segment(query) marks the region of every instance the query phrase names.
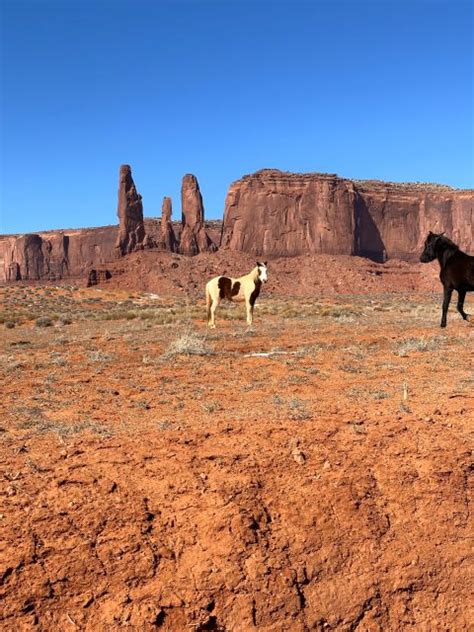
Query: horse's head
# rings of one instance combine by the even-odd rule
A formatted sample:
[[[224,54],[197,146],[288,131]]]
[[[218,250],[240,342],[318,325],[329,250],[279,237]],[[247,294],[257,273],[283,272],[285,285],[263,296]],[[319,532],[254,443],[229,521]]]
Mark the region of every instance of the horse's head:
[[[424,248],[419,260],[424,263],[430,262],[437,258],[441,253],[447,250],[452,251],[459,250],[458,246],[442,233],[438,234],[433,233],[430,231],[425,241]]]
[[[423,251],[420,257],[420,261],[424,263],[430,262],[437,258],[437,246],[445,233],[437,234],[433,233],[430,231],[427,236],[425,242]]]
[[[267,266],[267,262],[257,262],[258,274],[258,279],[263,283],[267,282],[268,278]]]

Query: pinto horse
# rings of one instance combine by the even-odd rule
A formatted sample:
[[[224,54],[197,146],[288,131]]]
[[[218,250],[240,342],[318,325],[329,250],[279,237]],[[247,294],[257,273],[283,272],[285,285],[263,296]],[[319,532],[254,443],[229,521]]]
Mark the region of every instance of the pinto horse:
[[[464,310],[464,302],[467,291],[474,291],[474,257],[467,254],[460,250],[458,246],[442,234],[436,234],[429,232],[425,242],[424,249],[419,260],[424,263],[438,259],[440,266],[440,279],[444,288],[444,298],[442,308],[441,328],[447,327],[447,314],[453,290],[458,291],[458,298],[457,309],[464,320],[469,320],[469,315]]]
[[[233,301],[241,302],[245,301],[247,314],[247,324],[251,327],[253,320],[253,313],[255,302],[259,295],[262,283],[265,283],[268,279],[266,262],[262,263],[257,262],[256,266],[247,275],[237,278],[232,278],[224,276],[215,277],[206,284],[206,301],[208,324],[210,328],[215,328],[215,312],[220,302],[223,298]]]

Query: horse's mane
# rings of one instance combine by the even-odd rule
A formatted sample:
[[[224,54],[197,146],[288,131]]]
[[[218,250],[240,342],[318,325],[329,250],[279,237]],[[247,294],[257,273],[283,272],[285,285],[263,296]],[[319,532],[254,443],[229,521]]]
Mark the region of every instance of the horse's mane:
[[[441,234],[442,235],[435,235],[437,238],[437,242],[438,244],[442,244],[447,247],[451,249],[459,250],[459,246],[447,237],[446,236]]]

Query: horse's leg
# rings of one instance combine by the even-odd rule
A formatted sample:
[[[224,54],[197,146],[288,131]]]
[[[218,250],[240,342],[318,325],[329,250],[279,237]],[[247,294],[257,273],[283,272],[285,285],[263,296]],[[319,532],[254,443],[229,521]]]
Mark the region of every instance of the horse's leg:
[[[206,287],[206,309],[208,326],[210,326],[211,315],[211,311],[212,299],[209,291]]]
[[[252,326],[253,322],[253,306],[251,303],[250,298],[246,298],[245,302],[246,302],[247,322],[248,326]]]
[[[447,326],[447,314],[453,290],[450,288],[444,287],[444,298],[442,308],[442,312],[441,327],[444,328]]]
[[[220,299],[218,295],[217,298],[213,298],[212,300],[212,304],[210,309],[211,319],[210,317],[209,327],[214,328],[216,327],[215,322],[215,312],[220,302]]]
[[[466,290],[458,290],[458,298],[457,309],[458,311],[461,315],[464,320],[468,320],[469,316],[464,310],[464,302],[466,294]]]

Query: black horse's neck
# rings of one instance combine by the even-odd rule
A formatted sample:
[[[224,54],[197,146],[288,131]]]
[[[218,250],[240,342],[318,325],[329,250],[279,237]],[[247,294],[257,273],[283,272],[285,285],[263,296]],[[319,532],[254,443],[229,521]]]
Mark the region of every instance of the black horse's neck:
[[[436,244],[436,256],[440,264],[441,268],[443,268],[451,257],[459,251],[459,247],[448,239],[444,238]]]

